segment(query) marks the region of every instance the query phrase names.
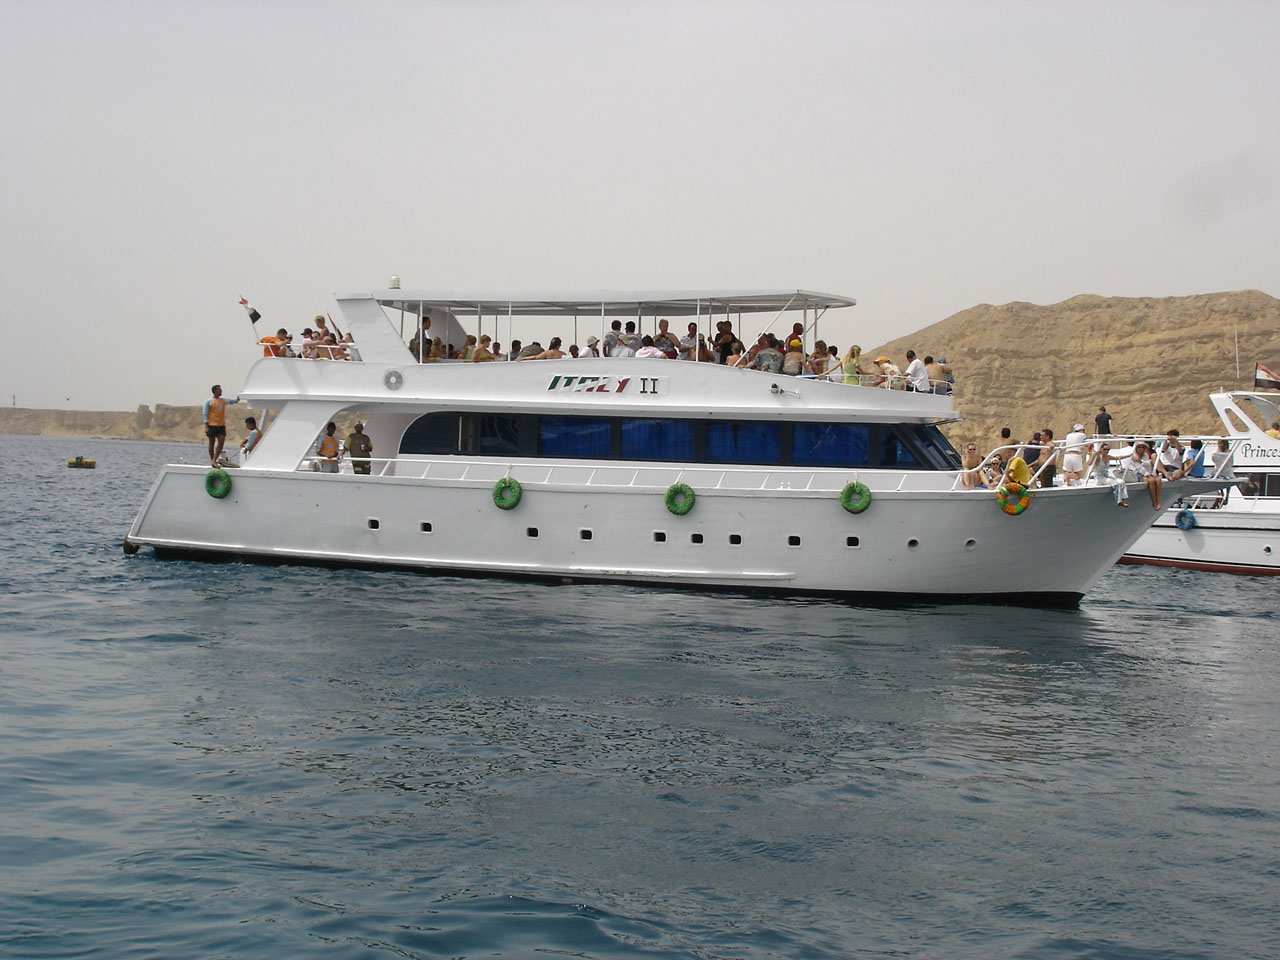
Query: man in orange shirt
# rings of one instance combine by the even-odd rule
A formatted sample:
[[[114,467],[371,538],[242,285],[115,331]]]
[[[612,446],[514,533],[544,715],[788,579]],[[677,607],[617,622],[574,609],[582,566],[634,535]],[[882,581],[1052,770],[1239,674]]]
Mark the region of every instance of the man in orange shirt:
[[[285,346],[288,341],[288,336],[286,329],[282,328],[277,331],[276,336],[267,336],[260,339],[258,342],[264,346],[263,357],[279,357],[285,355]]]
[[[203,420],[205,426],[211,465],[216,468],[225,443],[226,433],[225,410],[226,406],[240,402],[238,398],[230,400],[223,400],[221,386],[216,384],[211,387],[212,396],[203,404]]]

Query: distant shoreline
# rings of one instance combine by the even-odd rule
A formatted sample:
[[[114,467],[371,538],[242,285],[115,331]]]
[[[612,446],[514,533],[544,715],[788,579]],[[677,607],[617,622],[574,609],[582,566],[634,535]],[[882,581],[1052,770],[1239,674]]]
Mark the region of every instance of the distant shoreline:
[[[203,442],[202,408],[198,406],[178,406],[157,405],[154,411],[143,405],[134,413],[124,412],[38,409],[17,407],[0,408],[0,434],[25,435],[93,439],[146,440],[168,442]]]

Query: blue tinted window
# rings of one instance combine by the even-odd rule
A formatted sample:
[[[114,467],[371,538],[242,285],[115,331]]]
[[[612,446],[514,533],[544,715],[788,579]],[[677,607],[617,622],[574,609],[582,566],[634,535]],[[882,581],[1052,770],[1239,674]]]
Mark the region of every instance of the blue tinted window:
[[[751,463],[769,464],[778,462],[781,454],[781,426],[777,423],[741,422],[709,422],[706,426],[706,458],[712,462]]]
[[[540,420],[539,453],[544,456],[583,458],[608,458],[610,450],[611,423],[607,418],[545,417]]]
[[[908,448],[893,431],[889,426],[882,428],[881,441],[881,466],[893,466],[908,467],[917,465],[917,461]]]
[[[675,420],[639,420],[625,419],[621,425],[621,436],[622,440],[621,455],[624,459],[649,460],[690,460],[694,454],[694,431],[692,422]]]
[[[457,453],[459,448],[459,413],[436,413],[424,416],[413,422],[405,432],[401,440],[399,452],[405,454],[416,454],[447,455]]]
[[[519,420],[513,415],[483,415],[479,417],[480,435],[480,453],[487,455],[510,456],[519,456],[520,444]]]
[[[855,424],[824,424],[798,423],[794,426],[792,463],[799,465],[838,466],[861,466],[869,463],[870,443],[870,431],[868,426]]]

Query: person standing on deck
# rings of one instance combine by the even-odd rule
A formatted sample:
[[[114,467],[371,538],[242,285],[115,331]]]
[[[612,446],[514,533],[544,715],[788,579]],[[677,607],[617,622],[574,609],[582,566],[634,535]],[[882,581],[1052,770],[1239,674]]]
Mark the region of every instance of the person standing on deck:
[[[240,443],[241,459],[241,463],[245,462],[247,456],[254,450],[261,438],[261,432],[258,428],[255,416],[246,417],[244,423],[249,432],[245,439]]]
[[[331,473],[338,473],[340,452],[339,443],[335,435],[337,425],[333,422],[329,422],[326,426],[326,433],[318,439],[315,449],[320,472]]]
[[[363,475],[369,475],[371,471],[371,457],[373,450],[372,440],[364,433],[362,422],[356,422],[353,431],[346,439],[345,443],[347,454],[351,461],[353,473]]]
[[[1112,435],[1111,427],[1112,415],[1109,414],[1104,406],[1100,406],[1098,414],[1095,417],[1095,435]]]
[[[211,387],[211,397],[204,402],[202,413],[208,444],[211,466],[217,467],[225,444],[226,432],[225,409],[227,405],[240,402],[238,398],[230,400],[223,400],[221,386],[216,384]]]

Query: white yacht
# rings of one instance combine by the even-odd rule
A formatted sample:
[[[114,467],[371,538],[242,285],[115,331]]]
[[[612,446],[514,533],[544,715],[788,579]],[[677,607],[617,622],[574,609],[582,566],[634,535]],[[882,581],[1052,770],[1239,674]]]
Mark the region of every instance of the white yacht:
[[[161,557],[407,568],[431,573],[726,589],[751,593],[828,595],[903,603],[974,601],[1072,607],[1151,524],[1155,512],[1138,501],[1122,511],[1106,483],[1035,490],[1026,495],[966,488],[959,458],[938,427],[955,419],[951,397],[782,375],[703,362],[631,358],[419,363],[406,345],[406,333],[430,316],[434,330],[520,333],[522,321],[555,319],[602,334],[616,317],[650,328],[663,317],[679,332],[692,322],[710,338],[715,322],[754,315],[763,326],[800,320],[811,338],[827,311],[854,305],[850,298],[803,291],[555,295],[503,295],[385,289],[337,297],[342,329],[354,335],[358,363],[269,356],[254,362],[241,395],[254,410],[269,410],[269,424],[256,450],[238,470],[212,471],[208,465],[174,464],[163,467],[125,538],[126,552],[148,545]],[[358,412],[374,445],[367,476],[344,458],[338,473],[315,472],[317,439],[330,421]],[[1210,481],[1183,480],[1187,494],[1216,488]]]
[[[1210,400],[1222,420],[1233,455],[1228,469],[1241,481],[1239,486],[1210,494],[1183,496],[1181,503],[1157,519],[1150,529],[1121,557],[1121,563],[1158,565],[1248,575],[1280,575],[1280,440],[1269,436],[1264,429],[1280,420],[1280,392],[1234,391],[1210,395]]]

